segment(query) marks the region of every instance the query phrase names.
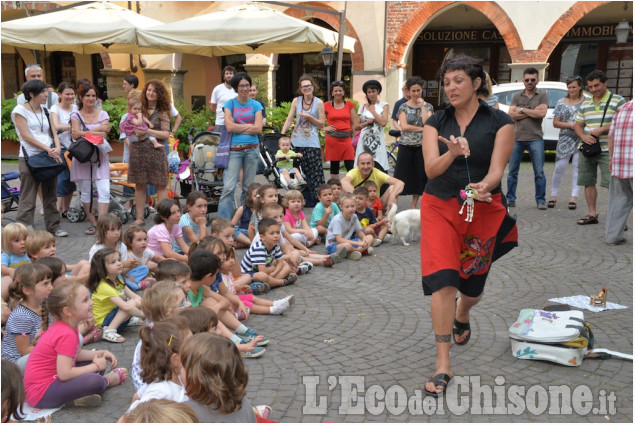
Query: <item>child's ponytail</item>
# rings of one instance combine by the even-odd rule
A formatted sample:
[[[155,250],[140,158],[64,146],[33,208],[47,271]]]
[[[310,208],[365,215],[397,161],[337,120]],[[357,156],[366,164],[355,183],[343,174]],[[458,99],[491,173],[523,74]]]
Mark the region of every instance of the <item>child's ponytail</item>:
[[[179,354],[182,345],[189,330],[189,325],[187,320],[181,316],[175,316],[141,328],[139,334],[142,341],[140,355],[141,377],[144,383],[151,383],[157,381],[164,381],[172,379],[172,366],[171,359],[173,354]]]
[[[81,286],[81,284],[74,282],[65,282],[54,288],[42,306],[42,331],[47,330],[49,326],[49,315],[51,315],[58,320],[62,319],[62,314],[64,307],[73,307],[78,290]]]
[[[11,306],[13,308],[20,302],[27,300],[23,290],[25,288],[33,290],[38,282],[40,282],[46,279],[52,279],[53,274],[50,268],[42,264],[30,263],[21,266],[16,269],[13,280],[8,289],[10,299],[14,301],[15,305]]]

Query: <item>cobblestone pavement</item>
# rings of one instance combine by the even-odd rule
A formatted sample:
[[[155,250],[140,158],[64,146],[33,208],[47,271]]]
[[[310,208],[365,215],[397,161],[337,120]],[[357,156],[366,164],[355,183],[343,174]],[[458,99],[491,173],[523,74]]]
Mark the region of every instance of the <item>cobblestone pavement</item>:
[[[253,403],[273,406],[273,419],[284,422],[323,422],[398,421],[431,422],[450,421],[489,422],[631,422],[633,418],[633,363],[621,360],[585,360],[580,367],[567,367],[545,362],[520,360],[512,357],[507,330],[522,308],[539,308],[547,303],[547,298],[597,293],[603,284],[608,288],[608,300],[628,306],[628,310],[610,310],[599,313],[584,312],[595,333],[596,346],[628,353],[633,352],[633,246],[630,226],[625,246],[607,246],[603,242],[608,190],[600,188],[598,206],[600,225],[578,226],[575,220],[587,213],[583,195],[575,212],[566,209],[570,172],[565,177],[556,209],[536,210],[531,163],[522,163],[518,199],[512,213],[518,215],[519,247],[493,265],[482,302],[471,312],[472,338],[467,346],[452,346],[453,374],[470,378],[472,392],[479,377],[481,385],[496,386],[496,414],[479,407],[493,405],[485,389],[479,398],[469,397],[471,388],[458,386],[458,378],[451,383],[448,390],[459,390],[460,399],[449,397],[438,405],[420,396],[426,379],[434,373],[435,349],[428,300],[421,291],[418,243],[405,247],[390,243],[377,248],[372,258],[345,262],[330,269],[318,268],[292,286],[278,289],[264,296],[271,299],[296,294],[294,307],[282,317],[251,317],[248,324],[272,340],[263,358],[245,361],[249,372],[248,396]],[[134,391],[131,381],[105,392],[103,405],[97,409],[65,408],[53,415],[54,422],[114,422],[126,410]],[[548,409],[530,407],[547,394],[534,385],[547,389],[551,385],[573,389],[584,384],[590,388],[594,399],[587,412],[575,403],[572,414],[552,403]],[[69,262],[84,258],[94,239],[83,234],[87,223],[62,223],[72,237],[58,239],[58,255]],[[137,336],[134,327],[124,333],[128,340],[124,345],[102,342],[88,347],[108,348],[117,355],[122,366],[130,367]],[[527,405],[505,397],[513,384],[527,389]],[[360,384],[353,394],[367,399],[351,397],[346,382],[353,380]],[[553,161],[544,166],[550,183]],[[573,398],[576,402],[587,396],[578,390]],[[406,208],[410,199],[401,198],[400,209]],[[614,407],[613,413],[590,409]],[[35,228],[43,228],[42,219],[38,216]],[[3,164],[3,173],[16,166]]]

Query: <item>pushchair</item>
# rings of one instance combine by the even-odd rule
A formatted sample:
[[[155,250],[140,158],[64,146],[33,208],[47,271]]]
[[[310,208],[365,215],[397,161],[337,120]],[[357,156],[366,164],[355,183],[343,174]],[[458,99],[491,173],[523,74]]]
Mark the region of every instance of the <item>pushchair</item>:
[[[190,131],[188,138],[190,145],[190,157],[189,162],[193,189],[204,193],[208,200],[208,207],[207,212],[210,214],[218,211],[218,205],[222,194],[223,186],[222,175],[224,170],[215,168],[215,163],[216,155],[220,141],[220,133],[211,131],[204,131],[195,135]],[[184,191],[184,185],[182,181],[181,188],[181,196],[185,197],[188,195]]]
[[[8,184],[8,180],[9,181],[15,180],[19,178],[19,172],[10,172],[1,175],[1,197],[3,212],[5,213],[16,210],[19,203],[20,189],[19,187],[13,187]]]
[[[288,190],[292,185],[294,180],[300,180],[303,176],[294,176],[294,173],[291,173],[292,181],[288,183],[277,167],[278,160],[274,157],[279,149],[279,139],[286,136],[273,127],[269,126],[265,126],[259,141],[259,153],[261,161],[264,167],[262,173],[266,179],[278,188],[282,188]],[[301,169],[297,163],[297,159],[293,159],[294,166],[302,173]],[[268,130],[272,132],[263,133]]]

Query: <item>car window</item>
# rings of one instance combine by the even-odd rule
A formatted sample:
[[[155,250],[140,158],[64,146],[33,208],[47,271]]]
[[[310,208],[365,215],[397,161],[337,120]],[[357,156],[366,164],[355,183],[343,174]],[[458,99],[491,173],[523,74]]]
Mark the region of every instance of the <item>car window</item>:
[[[559,100],[566,96],[567,95],[567,91],[559,89],[546,89],[548,96],[548,107],[551,108],[555,108]]]
[[[499,103],[506,105],[511,105],[511,101],[513,96],[517,91],[515,90],[513,91],[509,91],[497,93],[496,95],[498,98]]]

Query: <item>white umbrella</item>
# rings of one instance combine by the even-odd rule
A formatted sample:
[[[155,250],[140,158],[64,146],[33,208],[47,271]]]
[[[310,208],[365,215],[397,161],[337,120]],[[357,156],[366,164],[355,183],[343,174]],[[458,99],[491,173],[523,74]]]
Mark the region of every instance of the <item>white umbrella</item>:
[[[68,51],[82,54],[105,53],[167,53],[160,50],[149,47],[140,48],[137,44],[137,29],[159,25],[161,21],[146,17],[125,8],[103,1],[10,21],[3,22],[0,31],[2,45],[18,47],[35,50],[58,51]]]
[[[247,53],[285,53],[320,52],[326,45],[337,48],[338,33],[292,17],[274,9],[254,4],[247,4],[228,9],[161,25],[150,28],[143,28],[138,31],[138,41],[140,46],[150,46],[161,49],[165,52],[172,52],[196,54],[207,56],[218,56]],[[356,40],[350,37],[344,37],[344,48],[345,52],[354,52],[354,44]]]

